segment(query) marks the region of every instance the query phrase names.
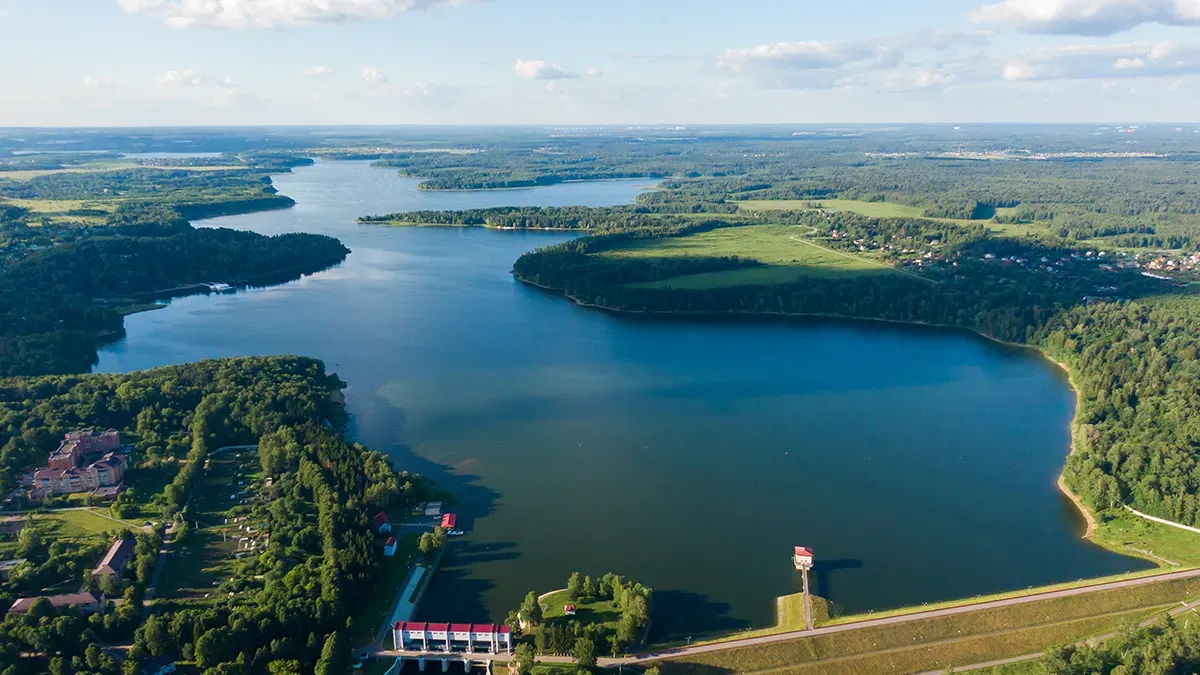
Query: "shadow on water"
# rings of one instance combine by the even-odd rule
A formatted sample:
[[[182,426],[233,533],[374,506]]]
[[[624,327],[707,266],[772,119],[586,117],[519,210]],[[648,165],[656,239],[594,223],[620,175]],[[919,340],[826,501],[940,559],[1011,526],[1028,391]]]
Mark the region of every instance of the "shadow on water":
[[[813,564],[814,586],[811,590],[813,594],[826,598],[838,597],[834,589],[834,573],[847,570],[858,570],[864,568],[864,563],[861,559],[845,558],[844,559],[816,560]],[[798,577],[800,572],[796,572]]]
[[[649,639],[650,643],[698,637],[704,634],[743,630],[751,628],[750,622],[730,616],[731,606],[727,603],[710,601],[707,595],[680,590],[654,591],[654,614]]]

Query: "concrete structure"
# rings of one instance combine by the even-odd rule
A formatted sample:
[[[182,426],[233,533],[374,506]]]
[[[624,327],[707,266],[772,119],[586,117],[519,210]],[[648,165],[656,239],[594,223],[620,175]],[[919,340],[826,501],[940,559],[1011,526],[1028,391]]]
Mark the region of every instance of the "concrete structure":
[[[809,571],[813,569],[814,561],[814,555],[812,549],[802,546],[796,546],[794,549],[793,561],[796,569],[802,571],[803,581],[803,597],[805,616],[806,629],[811,631],[814,627],[811,606],[811,600],[809,584]]]
[[[115,541],[99,565],[90,575],[94,578],[108,576],[120,579],[134,554],[135,548],[135,540],[122,538]]]
[[[393,536],[388,538],[384,546],[384,557],[391,557],[395,555],[398,545],[397,539]]]
[[[512,640],[510,627],[506,625],[482,624],[460,624],[409,622],[397,622],[393,627],[393,640],[396,649],[402,651],[418,651],[428,653],[485,653],[492,654],[512,652]]]
[[[102,609],[104,604],[103,596],[93,592],[44,596],[55,608],[60,609],[74,608],[80,610],[85,614],[90,614]],[[10,608],[8,613],[27,613],[32,606],[39,598],[35,596],[17,599]]]

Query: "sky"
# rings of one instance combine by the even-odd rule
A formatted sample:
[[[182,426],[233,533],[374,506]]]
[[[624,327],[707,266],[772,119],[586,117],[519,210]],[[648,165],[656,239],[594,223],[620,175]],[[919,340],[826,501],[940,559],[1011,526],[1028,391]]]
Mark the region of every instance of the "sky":
[[[1200,0],[0,0],[0,126],[301,125],[376,124],[673,124],[933,122],[1196,122],[1200,108]]]

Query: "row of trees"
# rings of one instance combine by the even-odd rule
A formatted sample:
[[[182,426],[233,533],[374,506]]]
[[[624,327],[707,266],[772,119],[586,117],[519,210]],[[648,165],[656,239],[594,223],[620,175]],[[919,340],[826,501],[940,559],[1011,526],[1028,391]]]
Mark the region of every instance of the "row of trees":
[[[595,580],[574,572],[569,579],[566,593],[568,602],[581,604],[603,602],[611,602],[619,615],[614,628],[600,621],[583,621],[566,616],[547,620],[536,592],[528,593],[520,608],[509,614],[508,623],[519,627],[524,636],[531,637],[537,654],[573,654],[581,666],[594,666],[599,649],[604,648],[614,656],[621,654],[630,646],[640,644],[650,621],[653,593],[651,589],[612,573]]]

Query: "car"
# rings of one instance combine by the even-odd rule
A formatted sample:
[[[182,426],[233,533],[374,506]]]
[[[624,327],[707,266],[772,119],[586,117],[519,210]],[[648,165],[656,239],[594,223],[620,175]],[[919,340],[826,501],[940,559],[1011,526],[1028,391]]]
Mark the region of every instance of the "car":
[[[462,536],[466,533],[462,530],[451,530],[446,533],[450,537]]]

